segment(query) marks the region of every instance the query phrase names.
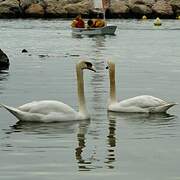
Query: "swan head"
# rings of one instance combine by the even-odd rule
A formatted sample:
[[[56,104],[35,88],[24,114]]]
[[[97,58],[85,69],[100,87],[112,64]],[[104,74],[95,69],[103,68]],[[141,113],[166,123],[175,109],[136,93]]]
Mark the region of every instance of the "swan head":
[[[116,65],[111,61],[108,61],[107,64],[106,69],[110,69]]]
[[[93,66],[91,62],[86,61],[82,61],[78,63],[79,68],[83,70],[84,69],[86,69],[96,72],[96,71]]]

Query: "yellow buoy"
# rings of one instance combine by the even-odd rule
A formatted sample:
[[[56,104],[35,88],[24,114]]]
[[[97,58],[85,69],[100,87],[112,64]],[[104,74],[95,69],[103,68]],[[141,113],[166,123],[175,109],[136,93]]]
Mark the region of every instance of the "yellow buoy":
[[[175,18],[179,20],[180,20],[180,15]]]
[[[147,20],[147,16],[143,15],[142,18],[142,20]]]
[[[159,17],[157,17],[154,22],[154,25],[157,26],[161,26],[162,25],[161,21]]]

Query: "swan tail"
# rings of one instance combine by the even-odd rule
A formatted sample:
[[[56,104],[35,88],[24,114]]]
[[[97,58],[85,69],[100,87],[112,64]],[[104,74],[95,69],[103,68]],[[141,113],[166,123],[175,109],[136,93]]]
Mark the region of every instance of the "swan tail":
[[[177,105],[177,103],[169,103],[158,107],[152,108],[151,108],[149,112],[152,113],[164,113],[169,109],[175,105]]]
[[[39,122],[43,122],[43,116],[42,118],[41,114],[35,113],[32,114],[32,113],[22,111],[16,108],[12,107],[2,104],[0,104],[0,107],[2,107],[7,110],[17,118],[18,120],[23,121],[30,121]]]
[[[12,114],[19,119],[20,119],[20,117],[22,113],[21,111],[13,107],[8,106],[3,104],[0,104],[0,107],[2,107],[7,110]]]

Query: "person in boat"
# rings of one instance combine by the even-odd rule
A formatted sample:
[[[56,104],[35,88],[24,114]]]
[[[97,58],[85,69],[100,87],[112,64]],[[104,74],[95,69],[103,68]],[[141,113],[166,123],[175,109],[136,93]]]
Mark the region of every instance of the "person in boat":
[[[99,17],[96,19],[91,19],[87,21],[88,28],[97,28],[104,27],[105,26],[105,22],[102,18],[101,20]]]
[[[95,18],[95,28],[98,28],[106,26],[105,25],[105,20],[100,18],[99,15],[96,20]]]
[[[78,15],[72,22],[71,27],[80,28],[85,28],[85,23],[81,16],[82,15]]]
[[[94,20],[93,19],[89,19],[87,22],[87,28],[94,28]]]

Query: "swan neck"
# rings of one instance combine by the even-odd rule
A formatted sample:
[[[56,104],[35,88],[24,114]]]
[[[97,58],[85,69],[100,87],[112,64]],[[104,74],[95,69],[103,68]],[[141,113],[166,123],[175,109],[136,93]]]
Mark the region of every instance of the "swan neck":
[[[112,103],[116,102],[116,93],[115,78],[115,64],[111,64],[109,68],[109,72],[110,86],[110,103]]]
[[[78,63],[76,67],[77,79],[77,84],[78,98],[79,108],[79,112],[84,114],[85,115],[87,114],[87,110],[85,101],[84,90],[84,84],[83,75],[83,71],[78,65]]]

